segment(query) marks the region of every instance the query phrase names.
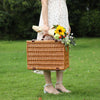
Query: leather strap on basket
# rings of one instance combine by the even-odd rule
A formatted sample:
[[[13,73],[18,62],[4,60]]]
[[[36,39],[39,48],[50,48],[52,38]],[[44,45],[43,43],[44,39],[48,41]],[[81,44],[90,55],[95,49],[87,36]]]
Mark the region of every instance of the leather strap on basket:
[[[44,34],[46,35],[43,35],[41,40],[44,40],[45,36],[49,36],[49,34]]]
[[[32,42],[35,42],[36,39],[32,39]]]

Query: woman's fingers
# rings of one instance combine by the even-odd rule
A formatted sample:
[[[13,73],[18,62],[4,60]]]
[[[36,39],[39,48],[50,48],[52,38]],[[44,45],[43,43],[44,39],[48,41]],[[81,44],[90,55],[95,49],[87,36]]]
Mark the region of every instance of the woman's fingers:
[[[71,27],[69,25],[69,33],[71,33]]]
[[[43,34],[48,34],[49,27],[46,25],[44,25],[43,28]]]

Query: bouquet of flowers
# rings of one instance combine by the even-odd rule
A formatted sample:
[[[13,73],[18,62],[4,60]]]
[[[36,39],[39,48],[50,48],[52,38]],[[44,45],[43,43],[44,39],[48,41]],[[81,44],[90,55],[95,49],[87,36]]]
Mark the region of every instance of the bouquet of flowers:
[[[58,25],[53,25],[53,26],[48,32],[48,34],[54,37],[54,39],[58,40],[59,41],[60,41],[66,45],[64,46],[68,46],[69,45],[70,47],[70,43],[71,44],[75,46],[76,45],[75,42],[73,35],[73,33],[69,33],[65,31],[67,30],[62,26]],[[36,26],[33,25],[32,28],[33,29],[37,32],[42,32],[42,27]]]
[[[59,41],[60,41],[65,44],[65,46],[72,44],[75,46],[76,45],[75,42],[73,35],[73,33],[69,33],[65,31],[67,30],[63,27],[59,25],[53,25],[53,28],[55,28],[54,34],[54,38],[58,40]]]

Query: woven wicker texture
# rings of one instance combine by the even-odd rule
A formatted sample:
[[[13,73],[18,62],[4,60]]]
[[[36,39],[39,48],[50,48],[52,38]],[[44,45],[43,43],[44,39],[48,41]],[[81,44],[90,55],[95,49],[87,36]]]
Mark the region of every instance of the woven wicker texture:
[[[69,67],[69,49],[67,46],[67,52],[66,52],[64,44],[63,44],[59,41],[55,42],[54,40],[37,40],[33,42],[31,41],[27,41],[27,68],[31,70],[64,70]]]

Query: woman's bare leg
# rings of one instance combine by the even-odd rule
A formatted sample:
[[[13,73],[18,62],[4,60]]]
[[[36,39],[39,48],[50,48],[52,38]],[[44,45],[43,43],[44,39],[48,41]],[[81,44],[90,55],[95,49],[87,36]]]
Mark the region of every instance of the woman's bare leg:
[[[62,91],[63,92],[68,92],[66,93],[72,92],[68,90],[64,87],[62,81],[63,83],[63,71],[56,71],[57,82],[56,83],[56,89],[58,89]]]
[[[58,94],[59,92],[53,87],[51,79],[51,71],[44,71],[44,75],[47,87],[46,85],[44,88],[44,90],[49,93]]]
[[[44,75],[46,84],[51,84],[52,83],[51,78],[51,72],[49,71],[44,71]]]

